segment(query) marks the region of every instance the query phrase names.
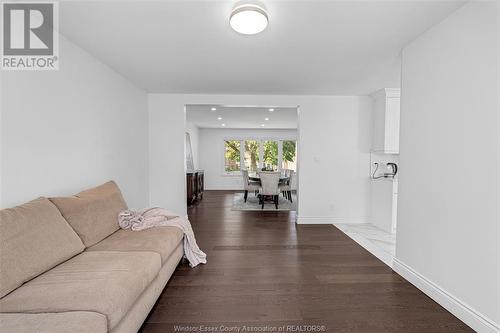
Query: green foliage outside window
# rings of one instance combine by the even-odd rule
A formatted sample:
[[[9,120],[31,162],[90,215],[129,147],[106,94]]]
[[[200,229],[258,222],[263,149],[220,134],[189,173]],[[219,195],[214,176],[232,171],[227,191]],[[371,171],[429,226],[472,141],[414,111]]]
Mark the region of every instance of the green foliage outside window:
[[[231,172],[240,171],[240,141],[236,140],[226,140],[225,143],[225,171],[227,172]]]
[[[283,161],[294,162],[296,157],[296,141],[283,141]]]
[[[241,160],[240,149],[243,149],[243,167],[252,172],[258,171],[259,167],[271,167],[274,171],[278,169],[278,164],[279,160],[278,151],[279,141],[271,140],[262,141],[258,140],[245,140],[242,147],[240,140],[225,140],[225,173],[238,172],[242,169],[240,165]],[[282,146],[281,167],[283,169],[296,169],[296,141],[290,140],[286,140],[281,142]],[[259,166],[261,148],[262,150],[263,158],[261,166]]]
[[[246,141],[245,142],[245,152],[244,157],[245,161],[245,166],[247,170],[254,172],[258,170],[259,154],[259,152],[260,142],[256,140],[248,140]]]
[[[276,141],[264,141],[263,148],[263,161],[265,165],[270,165],[273,169],[277,169],[278,161],[278,142]]]

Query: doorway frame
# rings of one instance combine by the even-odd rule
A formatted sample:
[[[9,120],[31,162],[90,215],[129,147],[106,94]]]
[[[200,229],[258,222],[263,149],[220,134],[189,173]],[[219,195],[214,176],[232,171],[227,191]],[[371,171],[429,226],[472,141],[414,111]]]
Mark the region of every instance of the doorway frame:
[[[296,178],[296,205],[297,209],[295,212],[295,220],[296,224],[299,215],[300,189],[299,190],[300,164],[301,157],[300,148],[300,105],[296,105],[288,106],[290,105],[268,104],[235,104],[213,103],[203,103],[197,102],[191,103],[186,101],[183,106],[183,129],[185,134],[187,127],[187,106],[207,106],[219,108],[226,107],[233,107],[260,108],[291,108],[296,109],[297,119],[297,133],[296,140],[297,160],[296,165],[297,171],[295,172]],[[183,160],[184,173],[184,177],[186,177],[187,167],[186,168],[185,157]],[[187,195],[186,179],[184,179],[184,197],[188,196]],[[186,148],[184,144],[184,158],[186,155]],[[187,203],[186,206],[187,209]]]

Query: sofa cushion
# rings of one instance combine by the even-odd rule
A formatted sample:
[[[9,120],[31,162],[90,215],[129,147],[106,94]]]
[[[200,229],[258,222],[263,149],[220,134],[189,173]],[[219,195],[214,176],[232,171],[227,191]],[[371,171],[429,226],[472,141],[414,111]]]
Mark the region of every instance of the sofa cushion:
[[[83,251],[84,247],[81,240],[60,214],[59,210],[46,198],[40,198],[13,208],[0,210],[0,298],[31,279]]]
[[[178,227],[156,227],[140,231],[120,230],[93,246],[87,249],[87,251],[150,251],[155,252],[161,255],[162,263],[164,263],[183,239],[183,233]]]
[[[30,281],[25,284],[0,300],[0,312],[11,313],[42,313],[53,312],[86,311],[101,313],[107,317],[108,329],[112,329],[127,312],[136,300],[151,282],[156,278],[161,266],[161,257],[155,252],[95,252],[84,252]]]
[[[107,333],[107,322],[105,316],[96,312],[70,311],[72,312],[52,313],[29,314],[19,313],[0,313],[0,332],[33,333],[33,332],[40,333]]]
[[[118,220],[118,215],[120,211],[127,209],[127,206],[118,187],[113,180],[97,187],[83,191],[71,197],[67,197],[49,198],[57,207],[65,218],[80,237],[86,247],[92,246],[119,229]]]

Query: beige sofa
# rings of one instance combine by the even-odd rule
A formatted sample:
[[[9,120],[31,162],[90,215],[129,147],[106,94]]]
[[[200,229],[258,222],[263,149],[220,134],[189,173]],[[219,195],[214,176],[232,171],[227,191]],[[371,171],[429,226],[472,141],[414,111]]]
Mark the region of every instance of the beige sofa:
[[[137,332],[183,256],[182,232],[176,227],[160,227],[138,232],[118,229],[117,212],[127,208],[119,189],[113,181],[80,193],[72,197],[54,198],[40,198],[16,207],[0,210],[0,332],[87,332],[91,333],[108,332]]]

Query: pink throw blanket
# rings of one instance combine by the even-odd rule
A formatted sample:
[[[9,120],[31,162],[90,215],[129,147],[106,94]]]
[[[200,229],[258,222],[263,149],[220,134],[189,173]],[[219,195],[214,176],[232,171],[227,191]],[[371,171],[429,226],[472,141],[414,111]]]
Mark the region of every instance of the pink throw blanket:
[[[206,264],[206,255],[198,246],[190,223],[187,217],[181,217],[165,209],[155,207],[153,208],[149,208],[138,211],[130,210],[125,210],[119,213],[118,221],[121,228],[124,229],[130,229],[134,231],[138,231],[160,226],[173,226],[181,229],[184,233],[184,257],[188,259],[191,267],[194,267],[201,263]]]

